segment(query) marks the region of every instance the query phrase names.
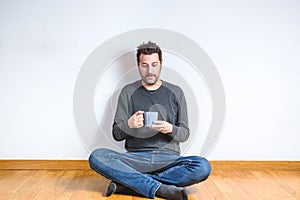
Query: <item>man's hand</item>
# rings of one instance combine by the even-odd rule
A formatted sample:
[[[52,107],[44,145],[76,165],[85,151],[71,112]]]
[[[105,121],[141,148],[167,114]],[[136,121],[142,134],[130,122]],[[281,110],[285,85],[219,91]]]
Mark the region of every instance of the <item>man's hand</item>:
[[[156,130],[164,134],[167,134],[172,133],[173,129],[173,125],[165,121],[160,121],[161,120],[157,121],[154,121],[153,125],[148,128],[150,128],[154,130]]]
[[[144,111],[140,111],[140,110],[138,111],[131,116],[128,120],[128,126],[131,128],[140,128],[144,126],[144,120],[143,115]]]

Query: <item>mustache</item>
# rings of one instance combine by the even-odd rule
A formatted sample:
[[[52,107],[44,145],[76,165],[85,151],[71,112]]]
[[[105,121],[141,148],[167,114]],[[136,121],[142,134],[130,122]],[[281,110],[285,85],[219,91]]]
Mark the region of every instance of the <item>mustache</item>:
[[[149,77],[154,76],[156,77],[156,75],[154,74],[146,74],[145,77]]]

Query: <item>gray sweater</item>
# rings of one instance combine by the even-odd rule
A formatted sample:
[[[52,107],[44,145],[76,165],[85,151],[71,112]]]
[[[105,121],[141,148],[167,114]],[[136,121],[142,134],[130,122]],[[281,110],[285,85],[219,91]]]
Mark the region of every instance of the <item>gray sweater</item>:
[[[127,151],[166,150],[180,155],[180,150],[179,143],[187,140],[189,136],[188,119],[186,101],[182,89],[175,85],[165,82],[156,90],[150,91],[145,88],[141,85],[141,81],[137,81],[125,86],[121,91],[119,98],[112,131],[114,139],[118,141],[126,140],[125,147]],[[127,122],[130,117],[139,110],[146,111],[153,111],[158,112],[158,120],[163,120],[173,124],[173,131],[169,134],[163,134],[157,131],[145,127],[134,129],[129,128]]]

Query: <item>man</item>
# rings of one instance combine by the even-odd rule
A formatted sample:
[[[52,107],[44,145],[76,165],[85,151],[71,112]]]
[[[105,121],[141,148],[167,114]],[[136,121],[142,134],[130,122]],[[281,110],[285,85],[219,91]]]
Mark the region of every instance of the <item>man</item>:
[[[106,192],[106,196],[110,196],[114,193],[130,190],[149,198],[159,197],[176,200],[188,200],[188,195],[187,191],[184,187],[203,181],[209,176],[211,169],[209,162],[204,158],[197,156],[180,156],[180,148],[179,143],[187,140],[189,136],[187,109],[185,98],[182,90],[177,86],[161,80],[160,75],[162,67],[162,53],[160,47],[153,42],[149,41],[138,46],[136,57],[139,72],[141,79],[133,83],[126,85],[122,90],[119,97],[118,104],[114,120],[112,133],[115,140],[120,141],[125,140],[126,153],[121,153],[103,148],[97,149],[93,151],[89,159],[90,166],[98,173],[111,180],[111,182]],[[159,120],[155,121],[150,127],[145,127],[144,115],[146,111],[157,112]]]

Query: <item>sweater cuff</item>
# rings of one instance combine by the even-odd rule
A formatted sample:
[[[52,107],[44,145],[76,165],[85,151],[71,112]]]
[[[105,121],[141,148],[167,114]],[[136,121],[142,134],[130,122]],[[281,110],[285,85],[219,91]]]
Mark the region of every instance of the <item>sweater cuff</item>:
[[[171,133],[167,134],[173,138],[176,136],[179,130],[179,127],[178,127],[174,125],[173,124],[173,129]]]

